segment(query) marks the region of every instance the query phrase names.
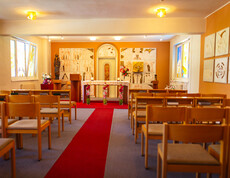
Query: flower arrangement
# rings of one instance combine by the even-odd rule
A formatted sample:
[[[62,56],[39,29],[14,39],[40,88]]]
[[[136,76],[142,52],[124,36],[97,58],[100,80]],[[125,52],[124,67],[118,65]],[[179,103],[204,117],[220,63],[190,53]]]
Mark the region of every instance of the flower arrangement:
[[[122,105],[123,103],[123,93],[124,85],[123,87],[120,83],[119,96],[119,105]]]
[[[49,75],[46,73],[42,75],[43,83],[44,84],[51,84],[52,83],[51,79],[51,75]]]
[[[123,76],[127,76],[128,74],[129,69],[124,66],[123,65],[120,69],[120,73],[121,72]]]
[[[87,95],[86,103],[89,104],[90,104],[90,85],[87,84],[86,89],[86,97]]]
[[[103,104],[107,104],[107,102],[106,97],[108,93],[107,88],[108,90],[109,85],[105,83],[105,86],[103,88]]]

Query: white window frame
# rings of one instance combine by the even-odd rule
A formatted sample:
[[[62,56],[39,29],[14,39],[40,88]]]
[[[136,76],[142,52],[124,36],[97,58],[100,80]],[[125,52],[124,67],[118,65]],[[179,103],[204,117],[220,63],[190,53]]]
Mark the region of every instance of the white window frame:
[[[11,74],[11,81],[23,81],[34,80],[38,80],[38,48],[37,44],[31,42],[17,37],[12,37],[10,38],[10,42],[11,45],[11,39],[12,40],[15,41],[15,67],[14,71],[15,69],[15,75],[16,75],[14,78]],[[30,57],[31,49],[32,47],[30,46],[35,46],[36,48],[35,55],[34,72],[34,76],[17,76],[18,72],[17,69],[18,62],[17,59],[17,41],[19,41],[25,44],[29,44],[29,55]],[[27,75],[28,71],[28,64],[26,64],[26,49],[25,51],[25,65],[26,65],[25,68],[25,75]],[[12,50],[10,49],[10,57],[11,55],[11,51]],[[10,44],[10,48],[12,47],[11,46]],[[11,70],[13,70],[12,67]]]
[[[182,41],[174,45],[174,49],[175,53],[174,54],[174,78],[177,82],[178,81],[188,82],[190,77],[190,67],[191,61],[190,63],[191,55],[191,42],[190,38],[187,39]],[[181,77],[177,77],[177,54],[178,56],[177,50],[179,46],[184,46],[182,45],[186,43],[189,43],[189,47],[188,62],[188,77],[186,78]],[[182,68],[182,63],[181,66]],[[183,54],[182,55],[183,57]]]

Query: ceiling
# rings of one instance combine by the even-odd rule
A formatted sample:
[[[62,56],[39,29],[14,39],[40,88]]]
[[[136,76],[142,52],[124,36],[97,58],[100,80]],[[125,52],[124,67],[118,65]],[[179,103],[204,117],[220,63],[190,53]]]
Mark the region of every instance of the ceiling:
[[[109,18],[151,18],[155,17],[154,12],[154,8],[163,6],[168,8],[167,17],[200,17],[204,18],[211,13],[228,2],[228,0],[0,0],[0,19],[5,20],[22,20],[26,18],[25,14],[27,10],[34,10],[38,11],[38,15],[37,19],[45,20],[50,19],[86,19]]]
[[[75,30],[81,35],[73,36],[64,36],[64,40],[59,36],[54,38],[50,37],[48,38],[53,42],[75,42],[73,41],[84,42],[89,41],[89,36],[97,33],[102,35],[97,37],[96,41],[105,42],[114,42],[114,36],[109,36],[108,32],[106,31],[107,36],[103,31],[108,25],[111,28],[109,32],[112,34],[120,34],[111,32],[113,29],[118,32],[122,31],[122,28],[128,29],[129,35],[121,36],[121,42],[144,41],[168,41],[175,36],[175,34],[165,35],[151,35],[145,36],[145,34],[163,34],[151,32],[163,23],[153,23],[152,19],[156,19],[157,22],[166,20],[168,23],[167,29],[171,28],[174,23],[174,19],[185,19],[199,18],[203,19],[210,14],[230,1],[228,0],[0,0],[0,20],[11,23],[10,28],[18,30],[21,28],[23,32],[29,29],[31,29],[33,33],[33,28],[38,29],[38,33],[47,35],[41,37],[47,38],[48,34],[52,34],[48,32],[39,33],[43,30],[51,29],[49,24],[59,24],[56,29],[54,25],[51,31],[58,29],[62,32],[58,34],[67,34],[66,29],[71,29]],[[29,10],[33,10],[37,11],[37,19],[35,23],[27,24],[26,13]],[[167,16],[162,20],[156,17],[154,9],[161,7],[167,8]],[[83,25],[96,23],[90,26],[83,32],[79,32],[82,27],[79,22],[75,23],[75,20],[81,20]],[[44,21],[40,23],[44,26],[45,22],[47,27],[43,29],[39,22],[35,28],[35,26],[37,21]],[[139,33],[131,33],[132,30],[139,32],[136,27],[144,29]],[[125,23],[133,20],[135,20],[136,26]],[[117,21],[118,19],[121,26],[116,25],[110,24]],[[24,22],[19,22],[19,25],[15,26],[18,20],[24,20]],[[180,30],[183,23],[180,23],[180,25],[176,25]],[[163,26],[157,31],[162,32]],[[66,25],[62,22],[59,23],[60,20],[64,20]],[[150,32],[152,33],[143,33],[143,31]],[[6,29],[7,33],[10,30]],[[192,20],[190,23],[194,24]],[[103,20],[102,24],[99,23]],[[26,25],[32,25],[30,26],[24,26]],[[96,31],[98,29],[102,29],[100,30]]]
[[[158,41],[164,42],[169,41],[176,35],[136,35],[130,36],[130,35],[128,36],[118,36],[122,39],[119,40],[119,42],[144,42],[142,41],[149,42],[160,42]],[[49,39],[50,41],[55,42],[89,42],[90,40],[90,36],[48,36],[40,36],[43,38]],[[95,36],[96,38],[95,42],[115,42],[118,41],[114,39],[115,36]]]

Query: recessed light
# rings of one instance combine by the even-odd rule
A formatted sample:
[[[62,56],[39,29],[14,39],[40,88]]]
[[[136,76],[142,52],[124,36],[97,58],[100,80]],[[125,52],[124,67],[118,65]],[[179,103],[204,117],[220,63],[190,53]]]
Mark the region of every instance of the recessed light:
[[[117,36],[113,38],[117,41],[121,40],[121,37],[119,36]]]
[[[96,37],[90,37],[91,42],[92,41],[95,41],[96,39]]]
[[[160,8],[156,9],[156,15],[159,17],[164,17],[166,14],[166,9],[164,8]]]
[[[27,19],[31,20],[35,20],[37,15],[38,14],[34,11],[28,11],[27,14]]]

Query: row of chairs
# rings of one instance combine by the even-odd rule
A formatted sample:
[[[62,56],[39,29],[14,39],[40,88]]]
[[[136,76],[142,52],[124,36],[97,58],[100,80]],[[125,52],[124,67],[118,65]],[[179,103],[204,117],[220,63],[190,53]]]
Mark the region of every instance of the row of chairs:
[[[228,100],[221,97],[154,97],[149,93],[137,93],[135,99],[134,105],[132,101],[132,106],[133,106],[131,110],[132,111],[131,118],[131,126],[133,135],[135,132],[135,144],[136,142],[138,137],[138,133],[142,132],[141,131],[141,124],[145,123],[146,113],[146,106],[147,104],[151,104],[160,107],[220,107],[220,108],[225,106],[225,100]],[[193,104],[196,103],[198,104]]]
[[[205,98],[200,102],[199,100],[195,101],[193,101],[193,105],[199,105],[199,103],[204,104],[210,104],[210,102],[205,102],[205,99],[210,98],[216,97],[220,97],[224,99],[228,98],[227,97],[227,95],[223,94],[209,94],[193,93],[189,93],[181,91],[173,92],[174,91],[164,93],[160,92],[161,93],[152,93],[152,92],[147,90],[145,91],[140,90],[138,93],[138,90],[132,91],[133,90],[129,91],[130,100],[129,101],[128,114],[128,118],[132,117],[131,116],[132,110],[134,109],[135,99],[136,96],[143,96],[160,97],[195,97]],[[188,98],[187,101],[189,100]]]
[[[11,90],[1,90],[0,93],[0,101],[3,100],[5,95],[24,95],[22,96],[29,95],[43,95],[60,96],[60,106],[61,108],[65,108],[64,113],[65,116],[69,116],[68,117],[71,124],[71,117],[72,119],[71,113],[70,111],[73,106],[75,109],[75,121],[77,117],[77,106],[75,101],[71,101],[71,91],[69,90],[44,90],[26,89],[13,89]]]

